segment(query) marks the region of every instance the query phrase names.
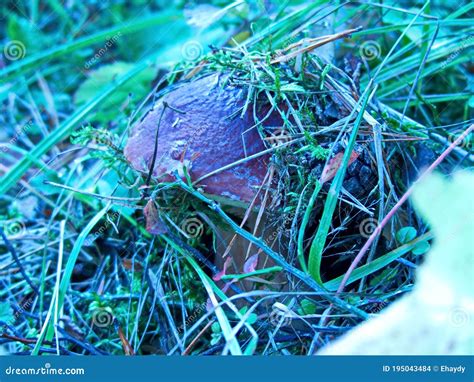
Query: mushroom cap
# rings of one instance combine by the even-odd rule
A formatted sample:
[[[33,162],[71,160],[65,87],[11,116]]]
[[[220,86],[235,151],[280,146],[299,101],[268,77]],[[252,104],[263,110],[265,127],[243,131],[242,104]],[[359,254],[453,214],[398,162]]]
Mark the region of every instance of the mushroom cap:
[[[157,154],[153,173],[154,177],[164,181],[172,180],[170,173],[181,168],[185,163],[193,181],[223,167],[265,150],[265,146],[255,126],[252,107],[248,107],[242,118],[241,114],[246,100],[244,89],[228,84],[229,75],[219,74],[212,74],[182,85],[171,91],[156,102],[152,110],[135,126],[124,151],[127,159],[136,170],[148,173],[151,165],[154,149],[156,132],[165,102],[169,105],[164,111],[159,129]],[[205,193],[239,202],[250,203],[265,178],[270,157],[267,153],[221,171],[200,181],[197,186],[202,187]],[[274,113],[266,120],[265,125],[282,125],[282,119]]]

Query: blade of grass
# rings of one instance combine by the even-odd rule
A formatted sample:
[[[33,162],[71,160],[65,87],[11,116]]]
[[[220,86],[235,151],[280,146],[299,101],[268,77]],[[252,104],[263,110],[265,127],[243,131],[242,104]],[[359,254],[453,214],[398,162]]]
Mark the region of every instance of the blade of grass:
[[[96,33],[90,36],[86,36],[66,44],[61,45],[23,59],[12,64],[0,71],[0,83],[4,83],[8,81],[12,75],[19,75],[35,68],[46,62],[99,42],[104,42],[106,38],[119,32],[125,35],[136,32],[146,28],[174,21],[181,17],[179,13],[175,11],[167,11],[139,19],[126,24],[110,28]]]
[[[316,200],[320,190],[322,186],[320,180],[316,180],[313,192],[311,196],[306,209],[298,232],[297,249],[297,254],[302,270],[307,273],[308,269],[305,259],[304,254],[304,236],[307,225]]]
[[[474,44],[473,39],[469,39],[464,36],[459,36],[459,37],[440,42],[437,46],[431,49],[430,55],[425,62],[432,64],[428,68],[433,67],[437,70],[445,68],[447,66],[445,62],[437,63],[432,63],[436,61],[454,54],[459,51],[460,46],[465,50]],[[385,82],[391,79],[399,79],[400,74],[408,73],[413,78],[417,74],[413,72],[419,65],[419,61],[415,55],[412,54],[407,57],[393,62],[391,66],[380,72],[379,77],[379,82]],[[430,74],[435,69],[431,69]],[[416,49],[415,45],[412,49]]]
[[[348,280],[347,284],[357,281],[374,273],[396,260],[410,251],[420,242],[432,239],[433,235],[430,231],[408,243],[403,245],[388,253],[379,257],[375,260],[368,263],[355,269]],[[336,291],[338,288],[344,276],[342,275],[324,283],[324,287],[330,291]]]
[[[232,355],[243,355],[242,351],[236,337],[232,333],[232,328],[227,317],[219,303],[216,298],[214,292],[215,288],[213,288],[212,284],[209,278],[193,258],[187,257],[188,262],[192,265],[202,282],[214,307],[216,316],[220,326],[227,345]],[[228,298],[224,295],[224,301]]]
[[[401,75],[400,76],[401,72],[394,76],[392,75],[390,79],[384,81],[384,86],[381,90],[380,97],[386,97],[399,91],[413,83],[416,75],[412,72],[408,71],[406,75]],[[440,73],[451,67],[458,67],[462,64],[471,60],[470,55],[460,55],[459,57],[451,61],[447,60],[444,62],[440,62],[428,65],[426,65],[424,72],[420,76],[421,80],[427,77],[429,78],[438,73]]]
[[[427,25],[430,26],[437,25],[438,21],[421,21],[413,23],[403,23],[392,25],[372,28],[366,29],[353,33],[353,37],[360,36],[381,34],[382,33],[389,33],[406,28],[410,26],[423,26]],[[472,27],[474,20],[473,18],[463,18],[465,19],[441,20],[439,22],[440,27]]]
[[[370,94],[366,92],[365,97],[361,97],[362,104],[355,122],[340,166],[330,187],[319,226],[316,234],[311,244],[308,263],[308,272],[319,285],[323,285],[320,271],[322,255],[334,212],[337,204],[338,198],[342,185],[350,158],[353,151],[358,133],[359,127],[362,121],[366,107],[369,101],[375,93],[376,86]],[[353,114],[357,107],[350,113]]]
[[[434,94],[422,95],[423,100],[425,100],[431,104],[449,102],[456,102],[465,101],[472,97],[471,93],[465,92],[458,92],[460,93],[444,94]],[[384,102],[389,104],[395,108],[401,108],[405,103],[405,97],[398,97],[396,98],[387,98],[383,99]],[[420,103],[420,100],[416,99],[411,99],[408,106],[413,106]]]
[[[224,303],[228,298],[224,292],[220,289],[210,277],[206,274],[188,251],[181,247],[170,237],[166,235],[160,236],[177,251],[182,254],[186,256],[186,259],[195,270],[198,274],[198,275],[202,280],[203,276],[209,284],[213,291]],[[252,347],[258,339],[258,334],[237,309],[234,305],[227,303],[241,321],[241,324],[243,319],[243,323],[252,335],[252,338],[244,351],[244,355],[247,355],[253,351]],[[231,337],[235,337],[235,335],[231,333]]]
[[[272,266],[274,267],[270,267],[257,270],[252,272],[241,274],[228,274],[221,277],[222,280],[229,280],[236,279],[238,280],[250,277],[262,275],[270,273],[278,272],[282,272],[283,268],[279,266]]]
[[[56,304],[56,310],[59,311],[62,307],[64,303],[65,297],[70,285],[71,278],[76,262],[85,240],[91,231],[102,218],[110,208],[111,203],[109,203],[93,217],[79,235],[75,242],[67,261],[60,284]],[[45,337],[47,341],[52,341],[54,335],[55,329],[53,322],[49,322]]]
[[[467,4],[458,9],[456,9],[453,13],[446,17],[446,19],[455,19],[464,14],[468,12],[472,9],[474,9],[474,3],[472,2],[471,2]]]
[[[55,301],[58,301],[56,296],[59,296],[62,267],[64,251],[64,236],[66,220],[62,220],[60,223],[60,231],[59,246],[58,257],[56,278],[56,282],[54,292],[55,297],[56,295]],[[58,304],[55,304],[54,315],[53,320],[55,331],[56,347],[57,355],[60,355],[59,334],[58,336],[57,328],[59,323],[59,319],[60,309]]]
[[[282,18],[272,23],[267,27],[244,42],[246,46],[252,46],[271,36],[273,45],[281,37],[287,38],[288,34],[293,30],[295,26],[299,26],[306,22],[315,16],[314,10],[319,7],[325,2],[322,1],[316,1],[300,9],[298,9],[286,15]]]

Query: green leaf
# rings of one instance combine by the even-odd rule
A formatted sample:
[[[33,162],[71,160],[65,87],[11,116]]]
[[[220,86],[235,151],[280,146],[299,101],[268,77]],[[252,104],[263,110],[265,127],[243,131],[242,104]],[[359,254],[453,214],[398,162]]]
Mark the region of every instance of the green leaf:
[[[128,82],[108,97],[100,106],[97,113],[93,119],[97,120],[105,123],[113,119],[120,111],[123,104],[131,94],[134,100],[141,100],[149,91],[151,82],[155,76],[155,69],[148,67],[135,76],[133,81]],[[107,85],[114,82],[115,78],[123,75],[133,69],[134,65],[123,62],[116,62],[112,64],[103,66],[89,73],[89,78],[80,86],[75,95],[74,101],[77,106],[81,106],[94,98],[99,91]]]
[[[247,319],[246,322],[251,325],[257,322],[258,317],[255,313],[251,313]]]
[[[210,336],[212,337],[210,344],[213,346],[217,345],[221,339],[222,335],[220,334],[214,333]]]
[[[396,234],[396,238],[397,240],[400,244],[404,244],[414,240],[417,234],[417,230],[413,227],[409,226],[401,228]]]
[[[295,83],[288,83],[290,84],[285,84],[281,86],[280,91],[283,92],[303,92],[303,94],[306,90],[301,86]]]
[[[423,241],[419,243],[412,249],[412,253],[415,255],[421,255],[427,252],[428,252],[431,247],[428,241]]]
[[[221,333],[221,328],[218,322],[217,321],[213,323],[211,327],[213,333]]]
[[[301,315],[315,314],[316,312],[316,304],[312,301],[308,299],[303,299],[300,304],[301,306],[302,307],[298,309],[298,313]]]

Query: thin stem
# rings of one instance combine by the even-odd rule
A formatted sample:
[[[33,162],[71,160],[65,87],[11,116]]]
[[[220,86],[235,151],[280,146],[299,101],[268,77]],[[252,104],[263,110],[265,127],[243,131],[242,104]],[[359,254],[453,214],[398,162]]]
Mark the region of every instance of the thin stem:
[[[31,288],[35,294],[35,295],[39,295],[39,291],[38,289],[33,283],[27,274],[17,254],[15,249],[8,239],[4,232],[3,228],[0,227],[0,235],[2,238],[8,251],[9,251],[17,264],[22,275],[27,283]]]
[[[148,197],[148,192],[149,186],[153,173],[156,161],[158,150],[158,143],[160,127],[163,116],[167,108],[168,108],[176,112],[182,114],[186,113],[173,107],[168,104],[167,102],[163,101],[163,108],[160,114],[157,127],[154,143],[154,151],[147,178],[145,183],[146,187],[142,199]]]
[[[221,279],[225,280],[232,279],[241,279],[255,276],[262,275],[275,272],[279,272],[283,270],[283,268],[279,266],[272,266],[274,267],[262,268],[264,269],[255,270],[255,271],[243,274],[230,274],[222,276]]]
[[[163,107],[159,118],[155,136],[154,145],[154,150],[147,178],[145,183],[146,185],[145,194],[144,192],[144,197],[146,197],[148,192],[148,187],[150,183],[153,173],[156,161],[157,154],[158,150],[158,144],[159,132],[162,119],[163,116],[166,109],[168,105],[166,102],[163,102]]]
[[[303,247],[304,240],[304,236],[307,225],[316,200],[320,190],[321,190],[322,184],[318,179],[315,184],[315,187],[311,196],[304,214],[303,219],[300,226],[298,234],[297,251],[297,255],[301,266],[303,271],[307,273],[308,270],[304,256],[304,245]]]

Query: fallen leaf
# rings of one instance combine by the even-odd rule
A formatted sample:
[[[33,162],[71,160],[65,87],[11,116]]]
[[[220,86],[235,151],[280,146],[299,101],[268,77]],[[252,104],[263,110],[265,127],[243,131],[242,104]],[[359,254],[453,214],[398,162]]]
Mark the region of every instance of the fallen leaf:
[[[227,257],[227,258],[223,266],[223,269],[215,275],[213,276],[213,280],[216,281],[220,281],[223,276],[226,275],[226,271],[228,267],[229,266],[231,261],[231,257]]]
[[[243,270],[244,274],[254,272],[256,269],[258,262],[258,253],[248,258],[245,263],[243,267]]]
[[[136,271],[137,272],[142,272],[144,268],[144,267],[139,261],[130,259],[123,259],[123,264],[124,268],[131,271],[132,270]]]
[[[136,354],[135,353],[133,348],[130,344],[128,340],[125,336],[121,327],[119,327],[118,330],[118,334],[120,338],[121,344],[122,342],[122,347],[126,356],[127,354],[128,356]]]
[[[166,233],[167,231],[166,225],[164,223],[161,219],[157,208],[153,200],[149,200],[146,205],[144,209],[144,213],[146,221],[146,230],[150,233],[154,235],[160,235]]]
[[[344,156],[344,152],[340,152],[330,159],[324,168],[321,177],[321,183],[325,183],[327,181],[331,180],[335,176],[341,165]],[[355,149],[351,154],[349,159],[348,166],[354,162],[358,158],[359,154]]]

